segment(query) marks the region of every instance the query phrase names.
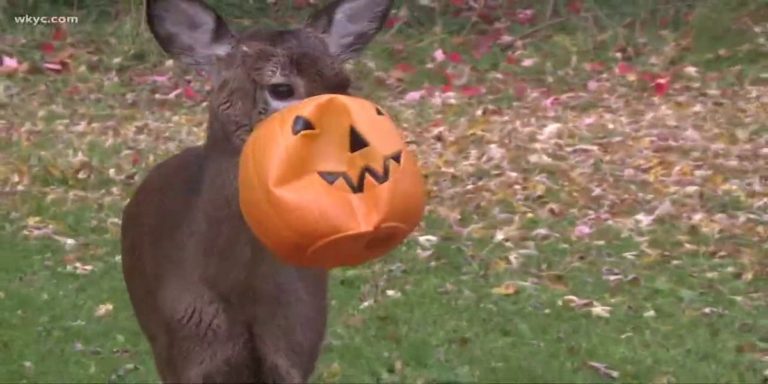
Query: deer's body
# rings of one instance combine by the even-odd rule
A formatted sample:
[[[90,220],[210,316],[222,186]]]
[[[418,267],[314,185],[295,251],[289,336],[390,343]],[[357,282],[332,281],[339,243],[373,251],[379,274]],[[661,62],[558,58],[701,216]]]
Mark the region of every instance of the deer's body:
[[[377,32],[391,5],[391,0],[337,0],[316,15],[314,29],[252,33],[235,38],[218,15],[198,0],[150,0],[147,4],[150,27],[163,48],[187,62],[214,71],[216,82],[210,102],[210,121],[205,145],[189,148],[157,165],[140,185],[123,213],[122,244],[124,276],[137,319],[152,347],[159,375],[166,382],[304,382],[311,376],[322,344],[326,323],[327,271],[283,265],[260,244],[246,225],[238,207],[237,175],[240,150],[253,125],[270,113],[293,101],[320,93],[343,93],[350,84],[339,63],[360,49]]]

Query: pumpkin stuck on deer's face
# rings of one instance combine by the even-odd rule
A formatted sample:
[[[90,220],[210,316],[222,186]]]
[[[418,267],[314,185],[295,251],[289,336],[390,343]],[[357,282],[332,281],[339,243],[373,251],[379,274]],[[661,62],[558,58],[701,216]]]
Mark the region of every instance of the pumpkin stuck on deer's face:
[[[255,127],[241,154],[239,177],[240,206],[246,221],[256,236],[283,261],[296,265],[328,268],[357,265],[381,256],[395,247],[418,225],[423,215],[425,200],[424,181],[414,156],[407,148],[397,128],[388,115],[378,106],[366,100],[344,95],[321,95],[310,98],[281,110]]]

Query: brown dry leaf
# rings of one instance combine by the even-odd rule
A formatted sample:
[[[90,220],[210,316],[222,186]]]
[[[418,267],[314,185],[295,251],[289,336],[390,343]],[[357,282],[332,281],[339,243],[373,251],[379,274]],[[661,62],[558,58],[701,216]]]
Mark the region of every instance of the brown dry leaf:
[[[395,361],[393,366],[393,370],[395,374],[400,375],[403,373],[404,365],[402,361],[402,360],[399,359]]]
[[[499,286],[492,289],[491,291],[493,294],[509,296],[507,295],[513,295],[517,293],[519,288],[516,282],[508,281]]]
[[[563,273],[555,272],[542,273],[541,277],[545,285],[551,288],[559,290],[568,290],[569,288],[565,275]]]
[[[591,316],[607,318],[610,317],[611,307],[605,306],[596,301],[587,299],[582,299],[572,295],[564,296],[559,302],[559,306],[564,303],[577,310],[590,312]]]
[[[78,260],[78,256],[80,255],[71,253],[66,255],[62,258],[65,265],[74,265]]]
[[[356,328],[361,328],[365,320],[362,316],[356,315],[355,315],[344,318],[343,323],[348,326]]]

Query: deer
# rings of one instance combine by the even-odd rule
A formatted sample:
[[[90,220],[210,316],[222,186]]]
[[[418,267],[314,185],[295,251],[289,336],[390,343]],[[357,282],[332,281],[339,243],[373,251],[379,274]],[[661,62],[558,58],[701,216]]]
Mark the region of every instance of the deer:
[[[359,55],[381,30],[393,6],[393,0],[334,0],[317,10],[301,25],[291,29],[254,28],[240,33],[234,32],[213,8],[201,0],[145,0],[146,22],[157,44],[175,60],[210,75],[212,86],[208,99],[207,132],[203,143],[183,150],[155,165],[137,187],[123,210],[121,229],[122,272],[130,301],[140,329],[150,345],[158,375],[163,382],[280,382],[295,383],[308,381],[314,371],[326,333],[328,270],[292,266],[278,260],[251,232],[239,210],[237,181],[239,156],[246,139],[258,123],[275,112],[308,97],[323,94],[348,94],[352,82],[343,65]]]

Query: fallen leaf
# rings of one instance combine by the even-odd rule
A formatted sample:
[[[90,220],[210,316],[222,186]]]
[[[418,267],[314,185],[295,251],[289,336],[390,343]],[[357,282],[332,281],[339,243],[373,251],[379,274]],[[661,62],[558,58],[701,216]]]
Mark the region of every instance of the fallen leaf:
[[[515,14],[515,21],[522,25],[529,25],[534,23],[536,13],[534,9],[518,9]]]
[[[433,59],[438,63],[443,61],[446,59],[446,55],[444,51],[441,49],[437,49],[437,50],[433,52]]]
[[[52,40],[57,41],[62,41],[66,40],[67,36],[67,32],[64,25],[62,24],[58,24],[54,29],[53,35],[52,36]]]
[[[51,54],[55,51],[55,47],[53,43],[49,42],[42,42],[39,47],[40,51],[44,54]]]
[[[671,79],[668,77],[664,77],[662,78],[656,79],[653,83],[654,90],[657,97],[660,97],[666,95],[670,87],[670,83]]]
[[[536,64],[538,60],[534,58],[527,58],[520,62],[520,66],[525,67],[530,67]]]
[[[573,237],[578,238],[585,238],[589,236],[593,231],[592,227],[591,227],[587,224],[578,224],[574,229],[573,233]]]
[[[113,309],[114,309],[113,304],[109,303],[104,303],[106,304],[100,304],[96,309],[94,313],[95,318],[96,317],[104,317],[112,313]]]
[[[608,365],[602,363],[596,362],[590,362],[592,361],[586,363],[589,367],[593,369],[600,375],[606,378],[611,379],[617,379],[620,377],[620,373],[615,370],[609,369]]]
[[[598,317],[608,318],[612,315],[610,313],[611,309],[610,307],[600,306],[595,306],[588,309],[593,316]]]
[[[412,102],[419,101],[426,93],[426,91],[422,90],[418,90],[420,91],[412,91],[407,93],[404,98],[404,101],[408,102]]]
[[[202,97],[189,85],[187,85],[182,88],[182,90],[184,98],[190,101],[197,101]]]
[[[445,54],[445,59],[453,63],[461,63],[463,60],[461,54],[457,52],[451,52],[446,55]]]
[[[484,89],[483,87],[475,86],[465,86],[460,89],[460,93],[465,96],[467,97],[471,97],[478,96],[484,93]]]
[[[491,292],[498,295],[515,295],[518,291],[518,286],[515,282],[509,281],[504,283],[499,286],[492,289]]]
[[[21,73],[25,72],[28,68],[28,63],[22,63],[16,58],[11,56],[3,55],[0,58],[0,75],[10,74],[15,73]]]
[[[548,287],[553,288],[559,290],[567,290],[569,287],[565,276],[563,273],[555,272],[546,272],[541,275],[542,280]]]
[[[627,62],[621,61],[617,64],[616,69],[616,73],[623,76],[631,74],[635,72],[635,70],[633,66],[629,63]]]
[[[334,362],[327,369],[323,371],[322,376],[322,380],[320,381],[327,382],[336,382],[341,378],[342,370],[338,362]]]

